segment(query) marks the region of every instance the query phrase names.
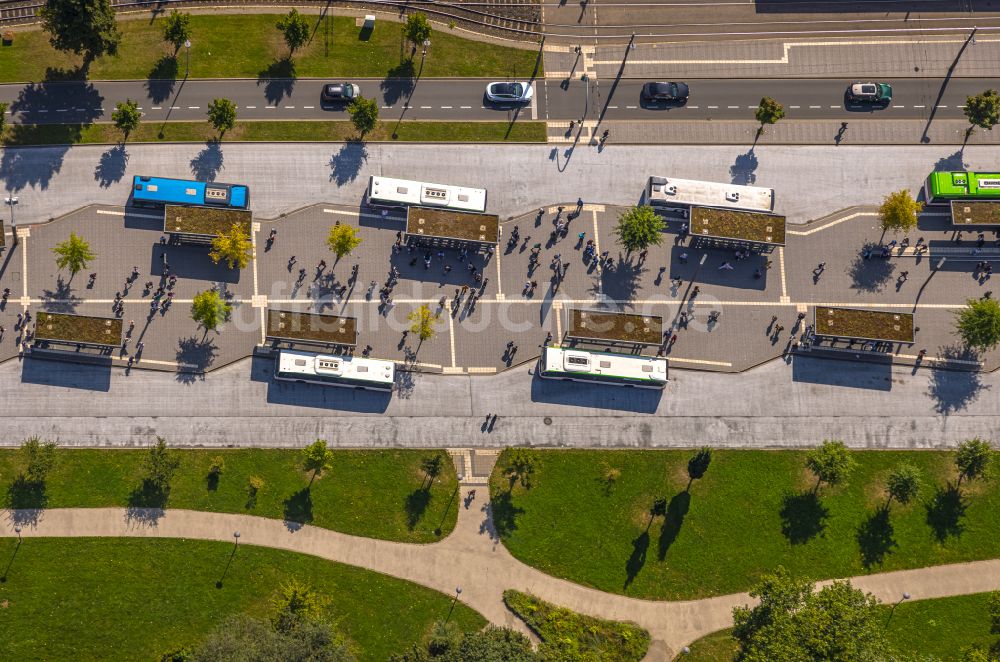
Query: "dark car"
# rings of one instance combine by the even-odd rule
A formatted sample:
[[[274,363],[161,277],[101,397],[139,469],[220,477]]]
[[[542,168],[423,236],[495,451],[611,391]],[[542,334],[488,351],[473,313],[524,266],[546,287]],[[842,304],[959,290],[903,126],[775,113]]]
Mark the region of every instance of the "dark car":
[[[658,102],[687,102],[689,95],[689,89],[688,85],[682,82],[647,82],[642,89],[641,96],[643,101],[655,103]]]
[[[360,87],[351,83],[330,83],[324,85],[321,94],[321,103],[328,104],[347,103],[360,96]]]

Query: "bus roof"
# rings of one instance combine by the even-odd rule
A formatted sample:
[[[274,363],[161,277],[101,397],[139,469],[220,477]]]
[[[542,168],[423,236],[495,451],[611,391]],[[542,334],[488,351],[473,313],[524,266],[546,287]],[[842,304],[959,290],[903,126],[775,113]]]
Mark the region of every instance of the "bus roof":
[[[1000,174],[994,173],[982,173],[959,171],[931,173],[928,179],[931,197],[945,197],[1000,198]]]
[[[567,337],[584,340],[612,341],[648,345],[658,345],[662,343],[662,318],[657,316],[594,310],[568,309]]]
[[[647,185],[646,198],[649,203],[655,205],[669,205],[673,204],[690,205],[769,212],[774,209],[774,190],[769,188],[652,176]]]
[[[667,358],[647,356],[585,351],[549,346],[544,349],[544,372],[569,374],[584,373],[608,377],[620,377],[632,379],[647,380],[654,383],[662,384],[667,381]]]
[[[484,212],[486,207],[486,197],[487,193],[485,189],[431,183],[377,176],[371,176],[368,192],[370,201],[404,205],[445,207],[469,211]]]
[[[206,201],[206,189],[225,195],[223,200],[217,200],[235,208],[244,208],[248,206],[248,186],[212,182],[208,183],[190,180],[142,176],[133,177],[133,196],[138,199],[150,202],[201,205],[212,202],[211,191]]]
[[[270,338],[285,340],[354,346],[357,341],[357,320],[353,317],[320,314],[316,313],[275,310],[269,308],[267,312],[266,336]]]
[[[278,372],[288,374],[299,374],[304,376],[323,375],[390,385],[394,382],[395,362],[340,355],[336,356],[289,350],[280,350],[278,360]]]
[[[815,310],[814,326],[816,335],[821,336],[860,340],[887,341],[909,343],[914,341],[913,313],[879,311],[875,310],[818,306]]]
[[[412,206],[407,209],[407,217],[406,234],[416,236],[458,240],[491,244],[497,244],[499,240],[499,217],[496,215],[428,208]]]

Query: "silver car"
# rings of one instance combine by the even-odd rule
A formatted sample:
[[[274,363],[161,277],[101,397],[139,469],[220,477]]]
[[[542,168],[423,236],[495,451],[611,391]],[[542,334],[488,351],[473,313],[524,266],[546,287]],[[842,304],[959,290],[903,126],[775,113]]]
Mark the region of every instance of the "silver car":
[[[489,101],[497,103],[527,103],[533,98],[533,88],[531,84],[527,82],[493,82],[488,85],[486,89],[486,96]]]

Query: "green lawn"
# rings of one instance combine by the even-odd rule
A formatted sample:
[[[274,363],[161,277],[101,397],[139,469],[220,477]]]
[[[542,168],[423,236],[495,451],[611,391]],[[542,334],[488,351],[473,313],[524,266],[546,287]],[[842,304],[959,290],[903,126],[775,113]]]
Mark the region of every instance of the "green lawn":
[[[296,450],[249,449],[245,450],[177,450],[181,464],[174,479],[166,507],[248,514],[291,519],[360,536],[410,542],[434,542],[453,530],[457,517],[457,479],[452,462],[446,456],[440,476],[424,491],[425,478],[420,461],[436,451],[387,450],[359,451],[334,450],[333,469],[317,479],[307,493],[308,476],[300,469],[300,453]],[[10,488],[20,468],[16,450],[0,450],[0,484],[3,490],[4,506],[30,506],[40,501],[48,508],[127,506],[142,478],[141,463],[147,451],[131,450],[59,450],[42,499],[31,490],[22,494]],[[212,456],[224,457],[225,467],[217,484],[207,478]],[[249,499],[247,488],[249,475],[260,475],[265,481],[254,502]]]
[[[311,43],[296,52],[291,63],[286,60],[288,50],[275,26],[279,14],[224,15],[191,15],[192,45],[190,56],[190,77],[197,78],[320,77],[324,78],[405,76],[406,66],[400,64],[411,51],[402,44],[401,24],[380,18],[369,40],[361,41],[353,18],[330,16],[318,23],[319,16],[305,16],[317,28]],[[434,30],[421,75],[425,77],[530,77],[538,61],[538,75],[543,74],[537,51],[512,48],[463,39],[445,30]],[[98,58],[89,69],[90,80],[165,78],[184,77],[186,60],[184,49],[173,58],[173,47],[162,41],[162,17],[151,22],[144,17],[119,21],[124,36],[117,56]],[[56,51],[49,45],[47,35],[38,29],[17,33],[13,45],[0,49],[0,82],[40,81],[67,77],[82,62],[82,57]],[[419,70],[421,56],[418,51],[413,66]]]
[[[269,613],[269,602],[280,584],[290,578],[300,579],[330,599],[329,611],[339,630],[351,640],[360,659],[378,661],[420,640],[435,620],[447,617],[452,599],[433,590],[376,573],[299,554],[241,544],[226,569],[234,547],[227,543],[162,539],[33,539],[27,536],[15,555],[16,539],[0,539],[0,561],[7,568],[7,581],[0,584],[5,636],[0,638],[0,660],[153,660],[168,651],[196,643],[229,615],[243,613],[265,618]],[[482,616],[460,604],[450,616],[465,630],[477,629],[486,624]],[[225,571],[222,588],[215,587]]]
[[[921,659],[925,656],[949,662],[958,662],[964,649],[975,644],[989,645],[997,638],[989,634],[990,624],[987,607],[988,593],[901,603],[888,620],[888,607],[886,611],[889,642],[904,659]],[[705,636],[692,644],[690,654],[676,656],[675,662],[721,662],[732,659],[737,649],[728,629]]]
[[[936,490],[955,478],[951,452],[856,452],[859,467],[844,487],[823,487],[815,499],[812,494],[813,480],[803,469],[804,453],[789,451],[715,451],[706,475],[686,492],[688,462],[694,451],[539,451],[530,491],[518,485],[509,493],[502,472],[508,454],[501,456],[492,480],[494,518],[504,543],[515,557],[545,572],[606,591],[653,599],[688,599],[748,590],[764,572],[782,564],[795,575],[817,579],[996,557],[996,533],[1000,528],[1000,492],[996,481],[963,485],[960,502]],[[925,486],[917,501],[906,506],[892,505],[888,519],[876,516],[884,502],[884,479],[890,469],[905,458],[922,468]],[[651,517],[650,510],[657,497],[666,499],[666,516]]]
[[[393,121],[379,122],[373,131],[366,136],[366,141],[517,142],[546,142],[545,122],[520,121],[512,125],[507,122],[463,122],[405,121],[398,125]],[[357,139],[357,132],[349,121],[248,121],[237,123],[236,127],[224,135],[223,142],[244,141],[347,141]],[[121,140],[122,134],[111,124],[81,124],[51,125],[10,125],[4,135],[3,144],[11,146],[58,144],[114,144]],[[166,123],[148,122],[129,136],[129,143],[148,142],[205,142],[216,138],[217,134],[207,122],[172,122]],[[391,138],[395,129],[397,138]]]

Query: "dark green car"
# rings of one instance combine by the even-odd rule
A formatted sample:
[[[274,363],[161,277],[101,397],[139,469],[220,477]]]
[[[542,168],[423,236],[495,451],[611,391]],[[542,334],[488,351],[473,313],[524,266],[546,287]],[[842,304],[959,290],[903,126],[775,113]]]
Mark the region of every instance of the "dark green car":
[[[847,94],[848,101],[852,103],[861,103],[887,105],[891,102],[892,96],[892,89],[890,85],[885,83],[854,83],[849,88]]]

